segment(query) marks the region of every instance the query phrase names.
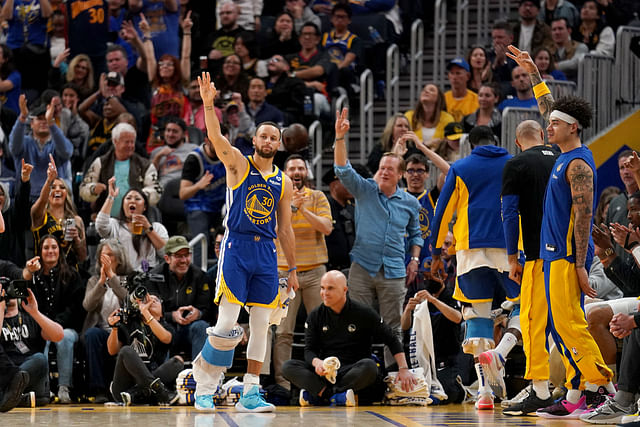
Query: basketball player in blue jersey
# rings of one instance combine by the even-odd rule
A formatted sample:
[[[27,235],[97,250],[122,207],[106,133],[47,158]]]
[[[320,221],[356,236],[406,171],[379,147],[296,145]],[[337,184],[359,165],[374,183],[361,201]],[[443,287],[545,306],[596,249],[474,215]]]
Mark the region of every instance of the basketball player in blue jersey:
[[[529,72],[541,114],[548,122],[547,131],[549,142],[557,145],[561,152],[552,170],[545,193],[540,242],[540,257],[543,261],[544,280],[548,306],[548,325],[565,367],[567,398],[537,411],[537,415],[548,418],[577,418],[589,408],[595,408],[603,401],[607,393],[616,393],[612,381],[613,373],[606,365],[598,347],[588,330],[583,307],[585,294],[594,298],[597,292],[589,286],[588,273],[592,261],[594,248],[591,233],[595,207],[594,192],[596,181],[596,169],[592,153],[580,140],[580,130],[590,126],[592,115],[591,105],[583,99],[571,96],[564,97],[554,101],[529,54],[510,45],[507,55]]]
[[[271,162],[280,144],[281,134],[276,124],[267,121],[258,125],[253,141],[255,154],[246,157],[221,134],[219,122],[215,114],[213,104],[217,92],[208,72],[198,79],[205,112],[205,119],[209,139],[218,157],[225,166],[227,187],[226,202],[228,211],[224,222],[226,229],[221,246],[217,276],[215,302],[220,305],[216,326],[207,330],[209,336],[202,351],[194,362],[194,378],[197,382],[195,407],[200,410],[215,410],[213,398],[221,375],[232,365],[234,349],[242,337],[242,329],[235,324],[242,306],[249,307],[249,326],[251,331],[247,351],[247,372],[243,379],[244,387],[243,394],[235,408],[242,412],[272,412],[276,407],[265,402],[259,392],[259,377],[267,346],[267,333],[272,313],[279,304],[277,257],[274,239],[279,238],[288,266],[288,286],[295,291],[298,287],[295,262],[295,242],[291,222],[291,201],[293,189],[291,180]]]

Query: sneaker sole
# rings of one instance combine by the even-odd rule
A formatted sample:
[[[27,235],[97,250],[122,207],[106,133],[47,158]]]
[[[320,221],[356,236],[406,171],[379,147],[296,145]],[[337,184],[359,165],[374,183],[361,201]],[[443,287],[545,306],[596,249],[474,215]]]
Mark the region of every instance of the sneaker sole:
[[[197,410],[203,412],[215,412],[216,407],[211,408],[207,408],[200,406],[196,404],[195,403],[194,408]]]
[[[543,412],[535,412],[538,417],[549,419],[574,419],[579,420],[581,415],[586,412],[583,410],[577,410],[567,415],[555,415]]]
[[[476,409],[481,410],[493,410],[494,408],[494,404],[492,403],[490,404],[477,404],[475,405]]]
[[[248,413],[260,413],[275,412],[275,407],[269,406],[263,406],[252,409],[247,408],[243,406],[241,402],[237,402],[239,403],[236,403],[235,408],[237,412]]]
[[[617,424],[621,423],[624,416],[617,416],[612,418],[604,419],[586,419],[580,418],[581,421],[592,424]]]

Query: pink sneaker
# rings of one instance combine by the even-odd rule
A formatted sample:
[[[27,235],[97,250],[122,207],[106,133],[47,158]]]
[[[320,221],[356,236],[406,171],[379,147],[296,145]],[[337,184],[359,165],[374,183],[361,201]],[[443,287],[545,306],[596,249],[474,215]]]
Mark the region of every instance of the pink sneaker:
[[[547,418],[579,419],[579,416],[587,411],[586,401],[586,397],[583,395],[575,405],[566,400],[560,401],[546,408],[540,409],[535,413],[540,417]]]
[[[504,380],[504,369],[505,361],[501,355],[496,350],[489,350],[478,355],[478,361],[482,366],[488,383],[494,393],[499,399],[506,399],[506,386]]]
[[[479,393],[478,399],[475,403],[475,408],[479,410],[490,410],[494,409],[494,398],[493,393],[490,392],[486,393]]]

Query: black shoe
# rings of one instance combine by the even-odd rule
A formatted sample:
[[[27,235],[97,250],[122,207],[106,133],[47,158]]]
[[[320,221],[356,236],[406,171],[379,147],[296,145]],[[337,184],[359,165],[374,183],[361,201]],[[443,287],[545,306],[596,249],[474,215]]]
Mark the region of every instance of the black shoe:
[[[593,392],[585,390],[586,404],[588,409],[594,409],[598,407],[608,399],[606,398],[610,396],[604,386],[599,386],[597,391]]]
[[[156,378],[150,385],[149,387],[157,402],[161,406],[170,406],[174,404],[179,398],[179,396],[175,389],[171,390],[168,390],[159,378]]]
[[[520,416],[527,415],[531,413],[535,413],[539,409],[545,408],[555,403],[552,397],[543,400],[537,397],[534,391],[532,390],[528,397],[521,402],[514,405],[508,408],[503,409],[503,414],[513,416]]]
[[[36,397],[35,392],[31,391],[31,392],[22,393],[21,399],[18,405],[17,404],[18,407],[27,408],[35,408],[36,406]]]
[[[125,392],[121,392],[120,395],[121,399],[125,406],[131,406],[131,405],[147,403],[150,393],[150,389],[142,386],[136,385],[130,389]]]
[[[0,412],[7,412],[16,407],[20,402],[22,398],[22,393],[28,384],[29,382],[29,374],[25,371],[18,371],[13,377],[4,392],[0,401]]]

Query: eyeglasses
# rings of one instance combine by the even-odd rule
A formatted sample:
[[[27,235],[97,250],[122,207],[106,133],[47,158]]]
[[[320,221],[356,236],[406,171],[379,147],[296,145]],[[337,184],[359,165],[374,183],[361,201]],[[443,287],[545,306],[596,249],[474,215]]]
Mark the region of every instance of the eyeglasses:
[[[159,67],[172,67],[174,66],[173,62],[169,61],[161,61],[159,62],[158,63]]]
[[[407,169],[406,172],[410,175],[416,174],[421,175],[426,173],[427,171],[424,169],[414,169],[410,168],[412,169]]]

